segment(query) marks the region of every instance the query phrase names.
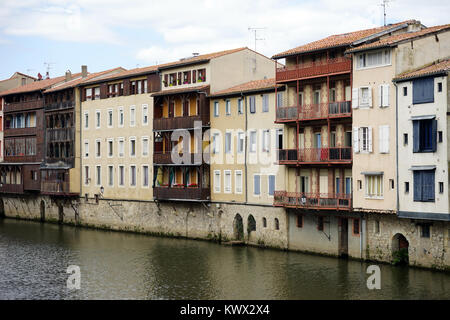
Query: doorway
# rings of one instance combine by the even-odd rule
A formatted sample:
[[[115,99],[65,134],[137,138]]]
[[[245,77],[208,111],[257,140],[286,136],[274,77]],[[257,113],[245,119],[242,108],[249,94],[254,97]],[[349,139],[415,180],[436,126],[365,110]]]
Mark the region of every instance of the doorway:
[[[236,215],[233,222],[233,231],[234,239],[239,241],[243,241],[244,239],[244,235],[243,220],[240,214],[236,214]]]

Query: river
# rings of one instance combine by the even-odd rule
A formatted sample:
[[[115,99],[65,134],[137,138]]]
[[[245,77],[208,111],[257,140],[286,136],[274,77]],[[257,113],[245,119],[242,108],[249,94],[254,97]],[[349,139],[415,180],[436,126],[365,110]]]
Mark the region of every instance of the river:
[[[95,230],[9,219],[0,220],[0,299],[253,299],[450,299],[450,274],[441,272],[380,264],[381,274],[381,290],[369,290],[366,285],[367,276],[366,270],[370,263],[305,254],[247,247],[232,247],[200,241],[154,237],[136,234]],[[69,265],[76,265],[80,267],[81,278],[80,289],[68,289],[66,283],[69,276],[66,272]]]

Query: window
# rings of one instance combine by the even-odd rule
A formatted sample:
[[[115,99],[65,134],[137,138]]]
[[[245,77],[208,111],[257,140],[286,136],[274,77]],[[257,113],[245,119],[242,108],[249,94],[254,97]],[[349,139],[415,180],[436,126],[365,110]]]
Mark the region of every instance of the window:
[[[215,170],[214,173],[214,192],[216,193],[220,193],[221,189],[221,179],[220,172],[219,170]]]
[[[254,177],[254,195],[260,195],[261,191],[260,184],[261,180],[261,176],[259,174],[255,174]]]
[[[353,235],[359,235],[360,231],[360,220],[358,219],[353,219]]]
[[[219,137],[219,133],[214,133],[212,137],[212,150],[213,154],[218,154],[220,151],[219,143],[220,143]]]
[[[374,231],[376,234],[380,234],[380,222],[379,220],[375,220]]]
[[[303,228],[303,215],[301,214],[297,214],[296,219],[297,217],[296,222],[297,228]]]
[[[437,139],[437,120],[433,119],[427,119],[425,120],[413,120],[413,152],[435,152],[437,147],[436,143]]]
[[[444,183],[443,182],[439,182],[439,193],[442,194],[444,193]]]
[[[251,131],[250,134],[250,152],[254,153],[255,151],[256,153],[256,138],[257,132],[255,131]]]
[[[95,99],[97,100],[100,99],[100,87],[95,87],[94,90]]]
[[[93,99],[92,92],[93,89],[91,88],[87,88],[86,91],[86,100],[89,101]]]
[[[279,230],[279,222],[278,218],[275,218],[274,220],[275,230]]]
[[[119,157],[123,157],[124,155],[124,140],[123,138],[119,138],[118,145],[118,153]]]
[[[370,127],[361,127],[359,128],[355,127],[354,130],[354,152],[372,152],[372,128]]]
[[[149,185],[149,167],[146,165],[144,165],[143,168],[143,187],[148,187]]]
[[[415,170],[414,173],[414,201],[421,202],[435,202],[435,170]]]
[[[100,158],[101,154],[101,144],[100,140],[96,140],[96,157],[99,158]]]
[[[148,125],[148,105],[144,104],[143,106],[142,104],[142,124],[144,125]]]
[[[237,141],[237,153],[241,154],[244,153],[244,133],[242,132],[238,132]]]
[[[389,105],[389,84],[383,84],[379,86],[379,107],[388,107]]]
[[[120,166],[119,167],[119,186],[124,186],[124,166],[122,165]]]
[[[89,166],[85,166],[85,185],[88,185],[90,180]]]
[[[242,171],[240,170],[236,170],[235,173],[235,193],[240,194],[242,193],[242,181],[243,183],[242,176]]]
[[[263,224],[263,228],[266,228],[267,226],[267,220],[264,216],[262,220]]]
[[[278,92],[277,95],[277,105],[278,107],[282,107],[284,106],[283,103],[283,92]]]
[[[262,112],[269,112],[269,96],[268,94],[264,94],[262,97]]]
[[[305,176],[300,176],[299,178],[300,180],[299,189],[301,193],[309,193],[309,177]]]
[[[390,186],[391,190],[393,190],[395,186],[394,181],[393,179],[389,179]]]
[[[136,138],[132,137],[134,138],[130,138],[130,156],[134,157],[136,154]]]
[[[425,223],[420,225],[421,233],[421,237],[424,238],[430,238],[430,224],[427,224]]]
[[[406,133],[405,132],[403,136],[404,138],[404,142],[403,140],[404,145],[408,145],[408,134]]]
[[[99,110],[97,110],[96,113],[96,128],[100,128],[101,120],[101,114]]]
[[[143,137],[142,140],[142,155],[144,156],[148,156],[149,152],[149,138],[147,137]]]
[[[390,50],[388,49],[386,50],[374,51],[366,53],[362,53],[358,55],[357,62],[357,68],[359,69],[369,67],[376,67],[388,65],[391,63],[391,59]]]
[[[251,96],[249,97],[250,113],[255,113],[256,111],[256,109],[255,96]]]
[[[323,231],[324,229],[324,218],[322,216],[318,216],[318,218],[317,227],[318,231]]]
[[[404,87],[403,88],[403,96],[407,96],[407,91],[408,91],[406,86]]]
[[[229,154],[230,152],[231,154],[231,143],[232,133],[230,132],[226,132],[225,135],[225,153]]]
[[[112,187],[114,184],[114,167],[110,165],[109,167],[108,165],[108,185]]]
[[[218,117],[219,115],[219,103],[220,102],[216,101],[214,103],[214,117]]]
[[[135,117],[136,117],[135,111],[135,107],[133,106],[131,106],[130,109],[130,126],[133,127],[135,126],[136,121]]]
[[[227,193],[231,193],[232,188],[231,185],[231,171],[229,170],[224,170],[224,192]]]
[[[365,179],[366,189],[366,197],[369,198],[382,198],[383,196],[383,175],[379,174],[381,175],[366,175]]]
[[[317,105],[321,103],[320,90],[315,90],[313,94],[313,103]]]
[[[108,127],[112,127],[113,125],[113,111],[112,109],[108,109]]]
[[[405,193],[408,194],[409,192],[409,182],[405,182],[404,186],[405,184]]]
[[[136,166],[132,165],[131,167],[130,165],[130,186],[136,186]]]
[[[108,139],[108,157],[112,157],[113,155],[113,139]]]
[[[438,142],[441,143],[443,142],[443,132],[442,131],[438,131]]]
[[[359,103],[359,107],[372,107],[372,88],[370,87],[360,87],[359,90],[359,95],[358,99]]]
[[[269,196],[273,196],[274,195],[275,187],[275,175],[269,175],[268,178],[268,192]]]
[[[85,158],[89,157],[89,142],[87,141],[85,141],[84,144]]]
[[[262,151],[265,152],[269,152],[270,148],[270,132],[269,130],[265,130],[263,131],[262,140]]]
[[[225,111],[226,109],[226,115],[231,115],[231,104],[230,100],[226,100],[226,106]]]
[[[119,127],[123,127],[124,123],[124,112],[123,107],[119,107],[118,112],[118,123]]]
[[[442,82],[439,82],[438,85],[438,92],[442,92]]]
[[[101,166],[96,166],[96,184],[97,186],[101,186]]]
[[[238,110],[238,114],[242,114],[244,113],[243,104],[243,99],[239,98],[238,101],[237,110],[238,108],[237,112]]]
[[[89,128],[89,116],[88,112],[85,112],[84,115],[84,128],[87,129]]]
[[[360,190],[362,190],[362,180],[357,180],[358,188]]]
[[[424,79],[419,79],[413,80],[413,104],[429,103],[434,102],[434,78],[422,78]]]
[[[387,125],[381,125],[383,126],[379,126],[379,153],[389,153],[389,126]]]

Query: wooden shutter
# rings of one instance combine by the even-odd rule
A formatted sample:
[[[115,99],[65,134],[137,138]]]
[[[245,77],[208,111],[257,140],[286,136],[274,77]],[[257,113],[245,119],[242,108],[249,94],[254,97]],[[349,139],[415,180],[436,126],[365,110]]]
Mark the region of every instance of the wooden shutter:
[[[373,151],[372,144],[373,140],[372,142],[372,127],[369,126],[368,129],[368,146],[369,150],[367,151],[371,152]]]
[[[435,152],[436,152],[437,148],[437,121],[438,120],[434,119],[432,121],[432,137],[431,135],[432,143],[432,151]]]
[[[107,90],[108,88],[106,83],[104,83],[100,85],[100,99],[104,99],[107,98]]]
[[[357,108],[359,107],[359,88],[353,88],[352,91],[352,108],[356,109]]]
[[[81,99],[83,102],[86,101],[86,88],[82,88],[80,89],[81,93]]]
[[[359,129],[358,127],[354,127],[353,130],[353,149],[354,153],[359,153]]]
[[[188,84],[191,84],[191,73],[190,69],[187,73],[187,80]]]
[[[428,170],[423,172],[422,185],[423,183],[423,193],[422,200],[425,201],[434,201],[435,199],[435,171],[433,170]]]
[[[414,120],[413,123],[413,152],[415,153],[420,151],[420,124],[418,120]]]
[[[390,87],[389,84],[383,84],[382,87],[382,107],[389,107],[389,91]]]
[[[274,195],[275,187],[275,176],[273,175],[269,175],[269,195]]]
[[[196,70],[193,70],[192,73],[192,79],[193,77],[192,82],[195,83],[196,83],[197,80],[196,75]]]
[[[372,99],[372,88],[370,85],[368,88],[368,103],[369,107],[372,107],[373,106]]]
[[[414,171],[414,180],[413,182],[414,186],[413,185],[414,192],[414,196],[413,194],[414,201],[421,201],[422,199],[422,175],[420,171]]]
[[[167,87],[168,85],[168,74],[165,74],[164,77],[164,87]]]
[[[384,126],[379,126],[379,152],[382,153],[389,153],[389,126],[387,125],[382,125]]]
[[[130,81],[129,79],[125,79],[123,83],[123,95],[126,96],[130,95]]]

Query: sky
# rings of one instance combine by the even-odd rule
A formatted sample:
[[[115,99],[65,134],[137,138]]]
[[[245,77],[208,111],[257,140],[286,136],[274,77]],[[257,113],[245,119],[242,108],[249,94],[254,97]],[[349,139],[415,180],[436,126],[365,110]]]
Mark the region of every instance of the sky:
[[[121,66],[128,69],[163,63],[190,56],[195,52],[201,54],[241,47],[255,48],[255,30],[250,28],[256,28],[256,50],[268,57],[291,48],[331,35],[375,27],[383,25],[383,15],[382,0],[261,0],[257,1],[239,0],[92,0],[0,0],[0,79],[8,78],[16,71],[36,76],[39,71],[44,76],[49,65],[50,77],[62,76],[65,71],[79,72],[82,65],[86,65],[91,73]],[[412,19],[420,20],[426,27],[450,23],[448,16],[450,2],[439,0],[390,0],[387,5],[387,24]]]

